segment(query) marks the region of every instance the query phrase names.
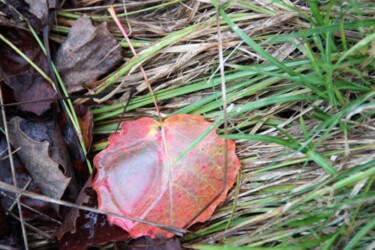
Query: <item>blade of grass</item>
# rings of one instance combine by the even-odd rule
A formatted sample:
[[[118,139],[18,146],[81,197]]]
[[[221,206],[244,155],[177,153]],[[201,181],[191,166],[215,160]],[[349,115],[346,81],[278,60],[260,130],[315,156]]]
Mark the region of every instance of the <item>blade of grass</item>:
[[[175,43],[184,38],[194,31],[203,29],[206,25],[199,24],[195,24],[181,30],[173,33],[163,38],[152,46],[146,49],[121,66],[118,70],[105,78],[100,84],[97,88],[96,93],[99,93],[103,91],[108,87],[116,82],[117,79],[122,76],[129,72],[133,67],[137,67],[144,62],[149,59],[162,49],[174,43]]]
[[[363,28],[370,27],[375,25],[375,19],[372,19],[368,20],[364,20],[347,23],[342,23],[330,25],[321,26],[316,28],[303,30],[289,34],[280,36],[281,35],[275,36],[264,42],[266,44],[273,44],[278,43],[287,42],[293,39],[294,38],[306,38],[312,35],[316,35],[324,33],[329,32],[339,31],[345,29],[350,29]]]
[[[374,228],[375,228],[375,217],[373,217],[367,224],[362,227],[348,243],[345,247],[344,250],[348,250],[352,249],[358,244],[360,240]]]
[[[293,141],[280,138],[271,136],[263,135],[238,134],[232,134],[225,136],[229,139],[240,140],[246,140],[259,141],[271,143],[275,143],[292,149],[295,150],[301,150],[300,152],[306,154],[309,158],[315,162],[320,166],[328,173],[332,175],[338,174],[337,173],[337,172],[331,165],[323,156],[318,153],[314,151],[312,151],[306,148],[302,148],[302,145],[297,141]]]
[[[134,56],[137,56],[137,53],[134,48],[126,32],[117,16],[117,15],[113,6],[113,4],[111,7],[107,9],[110,14],[112,17],[128,43]],[[160,110],[155,97],[154,92],[149,81],[145,71],[140,63],[139,67],[146,84],[151,96],[156,110],[158,115],[159,121],[161,124],[163,121],[163,119],[161,115]],[[127,107],[129,102],[127,101],[125,105],[125,107]]]

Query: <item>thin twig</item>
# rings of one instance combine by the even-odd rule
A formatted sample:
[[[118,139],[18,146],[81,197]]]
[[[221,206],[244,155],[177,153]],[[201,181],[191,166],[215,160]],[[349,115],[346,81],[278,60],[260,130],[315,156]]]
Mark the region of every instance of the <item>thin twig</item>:
[[[11,168],[13,184],[15,188],[18,188],[15,169],[13,155],[9,152],[11,152],[11,147],[10,143],[8,127],[7,123],[5,110],[4,106],[1,107],[2,113],[3,122],[6,138],[7,143],[7,147],[9,154],[9,160]],[[20,199],[20,195],[17,194],[16,197],[17,204],[20,220],[22,232],[23,239],[24,241],[24,246],[26,250],[29,249],[28,244],[28,242],[26,230],[24,223],[24,221]],[[2,106],[3,104],[3,100],[2,87],[0,83],[0,102]]]
[[[64,100],[72,100],[84,98],[89,99],[101,98],[101,97],[110,93],[106,92],[101,92],[103,93],[94,94],[76,95],[72,95],[65,97],[64,96],[56,98],[50,98],[35,100],[28,101],[16,102],[1,104],[0,107],[10,107],[20,105],[28,104],[32,103],[45,102],[57,101]]]
[[[8,210],[10,213],[17,204],[17,199],[14,199],[13,203],[11,205],[8,209]],[[23,190],[27,190],[32,181],[32,178],[29,177],[29,179],[25,186],[24,185]]]
[[[26,227],[35,232],[39,234],[44,236],[44,237],[48,239],[52,239],[54,237],[46,233],[42,230],[41,230],[34,226],[26,222],[21,222],[21,220],[17,215],[12,212],[9,212],[10,216],[24,224],[25,226]]]
[[[48,215],[36,210],[33,208],[23,203],[21,203],[22,207],[23,207],[46,219],[59,225],[60,225],[62,224],[63,223],[49,216]],[[15,203],[15,198],[2,191],[0,191],[0,195],[11,200],[14,200]],[[26,190],[25,188],[22,190]]]
[[[135,222],[142,223],[160,228],[164,230],[169,231],[177,235],[182,235],[188,232],[187,230],[178,228],[171,226],[152,222],[140,219],[122,215],[116,213],[104,211],[99,209],[93,208],[87,206],[83,206],[57,199],[52,198],[47,196],[38,194],[25,190],[25,191],[19,188],[0,181],[0,189],[10,192],[25,196],[42,201],[48,202],[68,207],[87,211],[101,214],[115,216],[124,219],[130,220]]]

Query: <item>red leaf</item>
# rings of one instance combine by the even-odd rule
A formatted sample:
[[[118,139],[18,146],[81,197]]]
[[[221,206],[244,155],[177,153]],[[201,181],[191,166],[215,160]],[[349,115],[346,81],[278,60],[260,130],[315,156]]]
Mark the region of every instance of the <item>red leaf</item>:
[[[186,151],[190,144],[212,125],[199,115],[175,115],[165,120],[162,124],[150,118],[142,118],[135,121],[123,122],[121,134],[113,135],[109,138],[109,146],[94,158],[94,164],[98,171],[93,183],[93,187],[98,194],[99,208],[103,210],[175,227],[183,227],[221,191],[223,183],[224,163],[224,139],[218,137],[215,130],[211,132],[180,160],[181,155]],[[224,191],[193,223],[206,221],[212,214],[219,203],[225,200],[229,188],[234,184],[240,163],[235,153],[235,141],[228,140],[228,164],[227,183]],[[159,235],[172,238],[173,234],[155,227],[112,216],[107,216],[110,222],[123,228],[134,238],[147,235],[153,238]]]

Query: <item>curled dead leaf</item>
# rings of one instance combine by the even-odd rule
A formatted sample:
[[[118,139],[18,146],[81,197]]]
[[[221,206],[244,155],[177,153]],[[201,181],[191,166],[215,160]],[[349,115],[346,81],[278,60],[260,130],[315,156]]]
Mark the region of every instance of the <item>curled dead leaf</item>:
[[[57,214],[52,208],[51,204],[24,196],[22,196],[21,199],[22,204],[26,205],[23,210],[23,216],[24,220],[28,221],[33,220],[37,218],[42,220],[46,217],[41,216],[33,211],[29,210],[28,207],[29,207],[43,214],[47,214],[49,217],[58,218]],[[34,193],[41,194],[40,190],[32,179],[30,175],[19,159],[16,154],[13,154],[13,164],[15,171],[16,178],[18,186]],[[9,160],[9,156],[6,141],[4,136],[0,140],[0,181],[10,184],[13,184],[12,172]],[[5,191],[0,192],[0,197],[2,197],[0,205],[3,205],[7,211],[12,207],[15,202],[15,194]],[[12,211],[17,215],[17,210],[15,206]]]
[[[64,113],[61,113],[58,122],[61,128],[62,134],[70,156],[77,179],[77,181],[83,185],[86,181],[89,175],[88,169],[86,165],[86,157],[82,149],[77,135],[73,127],[69,123]],[[82,105],[75,106],[75,110],[81,130],[81,133],[84,140],[86,146],[86,150],[89,151],[91,146],[92,140],[93,118],[93,114],[90,108],[88,108]]]
[[[23,119],[19,117],[13,117],[10,122],[10,135],[11,141],[16,148],[20,148],[16,153],[24,163],[34,181],[44,194],[52,198],[61,199],[61,198],[69,186],[70,195],[75,198],[77,190],[76,184],[68,153],[62,138],[60,129],[54,121],[50,121],[36,122]]]
[[[15,19],[18,22],[22,21],[21,20],[18,13],[20,13],[36,30],[40,31],[43,27],[43,25],[40,19],[34,15],[30,9],[29,3],[28,5],[25,1],[26,0],[8,0],[3,3],[5,1],[0,1],[0,11],[2,12],[9,18]],[[43,2],[39,0],[37,1],[34,2]]]

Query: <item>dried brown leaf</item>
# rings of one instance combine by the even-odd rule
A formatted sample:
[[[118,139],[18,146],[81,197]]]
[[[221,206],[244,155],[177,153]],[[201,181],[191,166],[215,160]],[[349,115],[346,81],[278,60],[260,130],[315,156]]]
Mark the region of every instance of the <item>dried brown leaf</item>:
[[[69,92],[79,91],[83,89],[83,84],[96,80],[102,75],[106,73],[121,61],[121,50],[114,38],[112,34],[108,31],[106,21],[95,27],[92,23],[90,19],[82,17],[75,21],[66,40],[62,44],[58,51],[56,59],[56,64],[68,89]]]
[[[2,204],[2,200],[0,197],[0,236],[4,234],[5,234],[5,233],[7,229],[6,221],[6,217],[5,210]]]
[[[39,194],[41,194],[40,190],[32,179],[30,175],[27,170],[19,159],[16,154],[13,154],[13,161],[17,183],[20,188],[24,188],[29,191]],[[9,160],[9,156],[7,148],[7,144],[4,136],[0,141],[0,181],[10,184],[14,184],[13,183],[11,168]],[[21,203],[39,212],[46,214],[51,217],[57,218],[58,216],[55,211],[52,210],[52,206],[48,203],[27,197],[23,196],[21,198]],[[4,205],[4,209],[9,210],[15,202],[15,194],[3,191],[0,196],[2,197],[0,205]],[[38,216],[40,215],[28,209],[24,208],[23,211],[23,218],[27,221],[35,219],[42,219],[45,217]],[[16,210],[12,210],[13,212]]]
[[[42,28],[42,23],[40,19],[34,15],[30,9],[29,5],[24,1],[26,0],[7,0],[4,4],[0,2],[0,11],[2,12],[9,18],[15,19],[18,22],[22,21],[21,20],[18,13],[20,13],[36,30],[40,31]]]
[[[126,249],[133,250],[145,249],[152,250],[182,250],[180,242],[177,238],[168,239],[170,240],[155,238],[156,239],[152,239],[149,237],[143,237],[136,239],[132,240],[129,244],[130,247]]]
[[[49,1],[37,0],[25,0],[25,1],[29,6],[29,11],[41,21],[41,23],[45,23],[47,21],[48,17],[49,6],[48,5]]]
[[[52,121],[36,122],[23,119],[19,117],[15,117],[11,119],[10,136],[15,147],[20,148],[16,153],[24,163],[30,174],[35,182],[45,195],[53,198],[60,199],[68,187],[71,195],[75,197],[76,189],[75,180],[68,153],[64,143],[62,137],[59,127]]]
[[[9,249],[14,250],[23,249],[21,245],[22,245],[22,239],[20,239],[20,235],[19,222],[14,219],[7,216],[5,221],[3,222],[6,224],[0,224],[0,227],[4,225],[6,230],[0,232],[0,249]],[[3,247],[7,247],[8,248],[3,248]],[[1,223],[3,223],[2,220]]]

